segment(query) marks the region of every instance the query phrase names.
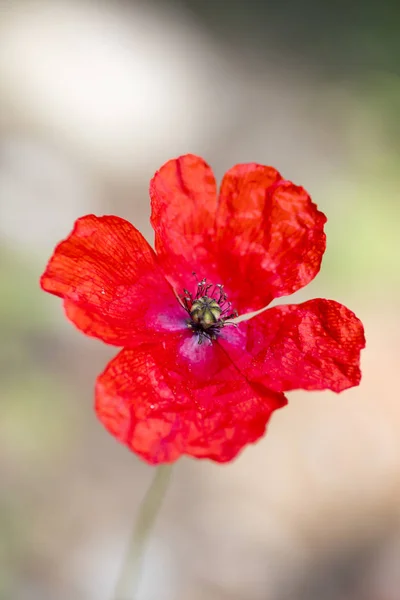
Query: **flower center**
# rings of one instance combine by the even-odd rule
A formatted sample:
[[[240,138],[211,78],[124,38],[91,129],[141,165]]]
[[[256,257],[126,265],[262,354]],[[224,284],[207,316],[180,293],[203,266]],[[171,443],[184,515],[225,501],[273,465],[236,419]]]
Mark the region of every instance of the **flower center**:
[[[231,303],[228,301],[222,285],[218,284],[207,283],[207,279],[204,279],[197,283],[197,289],[195,294],[190,293],[188,290],[184,289],[184,296],[180,297],[183,306],[189,315],[188,326],[198,338],[199,345],[205,340],[211,341],[217,339],[221,329],[226,325],[233,324],[228,320],[237,316],[237,312],[231,310]]]

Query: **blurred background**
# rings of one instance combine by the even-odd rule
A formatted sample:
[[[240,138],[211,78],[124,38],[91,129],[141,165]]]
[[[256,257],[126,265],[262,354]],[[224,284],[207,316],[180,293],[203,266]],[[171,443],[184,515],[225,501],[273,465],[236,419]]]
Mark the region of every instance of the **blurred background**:
[[[116,351],[78,333],[64,318],[60,300],[40,292],[38,279],[56,243],[70,232],[74,219],[89,212],[117,214],[130,220],[150,239],[148,183],[155,170],[168,159],[187,152],[203,155],[220,178],[234,163],[254,161],[277,167],[286,177],[305,187],[328,217],[328,248],[320,276],[294,299],[301,301],[318,296],[333,298],[351,307],[365,324],[368,346],[362,357],[364,378],[360,387],[338,396],[331,393],[291,393],[289,407],[273,416],[267,437],[228,466],[183,459],[175,465],[172,482],[146,554],[139,600],[400,600],[400,410],[398,385],[400,336],[399,202],[400,136],[400,9],[396,0],[381,2],[237,0],[167,0],[135,2],[75,0],[0,0],[0,397],[0,600],[109,600],[137,511],[154,472],[103,431],[92,410],[94,380]]]

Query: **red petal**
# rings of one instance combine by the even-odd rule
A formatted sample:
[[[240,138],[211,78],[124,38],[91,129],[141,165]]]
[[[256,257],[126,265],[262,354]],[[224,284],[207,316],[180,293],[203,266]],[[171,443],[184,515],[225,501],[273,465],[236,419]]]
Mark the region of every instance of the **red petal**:
[[[247,339],[246,350],[253,359],[245,371],[248,378],[259,382],[271,389],[282,391],[299,388],[309,390],[330,389],[337,392],[359,384],[361,376],[359,365],[361,349],[365,346],[363,326],[359,319],[346,307],[332,300],[315,299],[299,305],[278,306],[265,311],[247,322]]]
[[[122,350],[97,380],[96,393],[96,411],[103,425],[120,441],[151,464],[174,461],[180,456],[185,454],[198,458],[206,458],[219,462],[231,461],[244,446],[255,441],[261,437],[272,412],[286,403],[285,397],[265,389],[262,385],[249,384],[233,365],[225,353],[217,344],[199,345],[193,335],[189,333],[185,335],[171,334],[168,344],[143,346],[135,350]],[[186,370],[181,364],[186,360]]]
[[[166,273],[179,291],[184,287],[189,288],[192,282],[196,283],[192,274],[195,270],[199,279],[206,277],[213,279],[215,264],[213,245],[215,215],[217,204],[216,182],[211,169],[201,158],[193,155],[186,155],[167,162],[155,175],[150,184],[150,191],[152,211],[151,222],[155,232],[155,248]]]
[[[41,285],[44,290],[64,298],[67,316],[85,333],[116,345],[127,345],[145,342],[146,336],[154,339],[157,331],[186,328],[185,312],[179,304],[156,262],[155,254],[141,234],[129,222],[117,217],[88,215],[77,221],[71,234],[57,246],[41,279]]]
[[[217,244],[219,261],[218,269],[233,306],[240,312],[254,310],[264,307],[274,298],[290,294],[309,283],[319,271],[322,257],[325,250],[325,236],[322,229],[327,218],[317,209],[304,189],[282,179],[276,169],[255,164],[236,165],[226,173],[221,186],[220,200],[217,218]]]

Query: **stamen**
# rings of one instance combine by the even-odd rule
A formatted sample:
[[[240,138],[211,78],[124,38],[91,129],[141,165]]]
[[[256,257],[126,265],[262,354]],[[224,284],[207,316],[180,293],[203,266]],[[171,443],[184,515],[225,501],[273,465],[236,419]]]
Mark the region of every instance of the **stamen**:
[[[237,316],[237,312],[232,310],[232,305],[228,300],[222,284],[207,283],[206,277],[199,281],[195,272],[192,274],[196,278],[197,286],[194,294],[183,288],[184,296],[178,298],[189,315],[188,326],[198,337],[198,343],[200,344],[207,339],[210,343],[217,338],[222,328],[226,325],[238,326],[229,320]]]

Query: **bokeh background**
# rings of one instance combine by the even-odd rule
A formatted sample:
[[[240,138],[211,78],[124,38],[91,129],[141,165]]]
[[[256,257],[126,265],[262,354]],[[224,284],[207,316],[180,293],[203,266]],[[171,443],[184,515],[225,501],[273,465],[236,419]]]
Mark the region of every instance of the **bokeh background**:
[[[148,183],[155,170],[168,159],[187,152],[199,153],[212,164],[219,178],[234,163],[254,161],[277,167],[287,178],[306,187],[328,218],[328,248],[319,277],[296,296],[298,301],[322,295],[348,304],[365,323],[368,345],[362,356],[364,377],[360,387],[341,394],[292,392],[289,407],[273,416],[267,437],[228,466],[184,459],[175,465],[172,482],[148,548],[138,600],[400,600],[400,406],[399,402],[400,294],[399,194],[400,184],[400,10],[397,1],[363,2],[304,0],[167,0],[135,2],[75,0],[1,0],[0,5],[0,523],[0,599],[5,600],[109,600],[139,505],[154,471],[113,440],[97,422],[92,409],[94,379],[116,351],[81,335],[65,320],[60,301],[41,292],[37,281],[55,244],[69,232],[75,219],[88,212],[115,213],[132,221],[150,240]]]

